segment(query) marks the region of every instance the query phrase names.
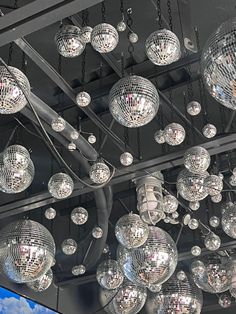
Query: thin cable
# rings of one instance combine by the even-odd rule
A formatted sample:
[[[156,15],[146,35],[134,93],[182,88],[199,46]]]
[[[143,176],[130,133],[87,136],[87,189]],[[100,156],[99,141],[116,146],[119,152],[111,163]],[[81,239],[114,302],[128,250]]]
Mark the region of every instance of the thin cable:
[[[41,138],[42,137],[38,135],[23,125],[23,124],[18,118],[14,117],[14,119],[18,122],[20,126],[24,128],[28,133],[40,139],[40,140],[44,140]]]
[[[3,151],[8,147],[12,140],[19,126],[17,125],[13,130],[7,142],[4,147]]]

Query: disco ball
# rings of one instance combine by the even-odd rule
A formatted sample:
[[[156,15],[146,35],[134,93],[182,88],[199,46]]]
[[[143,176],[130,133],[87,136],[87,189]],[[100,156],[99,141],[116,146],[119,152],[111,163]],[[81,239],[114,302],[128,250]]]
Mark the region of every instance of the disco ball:
[[[125,152],[121,154],[120,159],[120,163],[124,166],[130,166],[133,162],[133,158],[132,154],[128,152]]]
[[[183,280],[179,280],[176,273],[167,281],[163,284],[160,292],[156,294],[150,294],[146,304],[146,308],[147,314],[172,314],[176,313],[181,314],[200,314],[203,304],[203,297],[202,292],[194,283],[190,275],[185,275],[185,278]]]
[[[54,174],[50,179],[48,183],[48,190],[49,192],[54,198],[59,199],[64,199],[68,197],[72,194],[74,188],[74,184],[73,181],[70,176],[64,173],[56,173],[58,174]]]
[[[187,104],[187,108],[186,109],[188,114],[192,116],[194,116],[198,115],[201,111],[201,106],[199,102],[195,101],[191,101],[191,102]]]
[[[221,240],[219,236],[212,232],[211,232],[207,235],[206,236],[204,240],[204,243],[206,248],[211,251],[215,251],[219,249],[221,245]]]
[[[202,74],[206,87],[211,95],[220,103],[225,106],[231,109],[236,109],[236,96],[235,73],[236,69],[235,64],[236,64],[235,47],[236,17],[222,24],[218,28],[210,37],[207,42],[203,50],[202,55],[201,62]]]
[[[128,36],[129,41],[134,44],[135,43],[137,43],[139,38],[137,34],[133,32],[130,32],[130,34]]]
[[[157,293],[161,291],[162,287],[162,285],[156,284],[152,284],[148,286],[148,290],[154,293]]]
[[[230,185],[232,186],[236,186],[236,177],[234,174],[230,176],[229,181]]]
[[[178,258],[178,254],[177,249],[175,243],[168,233],[161,229],[157,227],[151,226],[149,229],[149,235],[147,241],[140,247],[129,250],[125,248],[120,246],[118,250],[118,259],[121,266],[126,277],[131,281],[136,284],[141,285],[147,287],[151,284],[161,284],[169,279],[174,272],[176,267]]]
[[[200,202],[196,201],[192,202],[189,203],[189,208],[193,210],[193,211],[197,211],[200,207]]]
[[[57,47],[58,53],[65,57],[70,58],[72,58],[81,55],[85,48],[85,44],[82,41],[80,37],[80,28],[76,26],[72,25],[65,25],[60,28],[56,34],[54,39]]]
[[[81,28],[79,35],[80,35],[80,39],[82,43],[86,44],[91,42],[91,34],[93,30],[92,27],[88,26],[85,26]]]
[[[131,128],[140,127],[147,124],[154,118],[157,113],[159,106],[159,96],[157,91],[154,85],[147,79],[140,76],[130,75],[119,80],[112,88],[109,95],[109,105],[110,111],[113,117],[117,122],[126,127]]]
[[[127,26],[125,22],[126,21],[121,20],[123,21],[120,21],[117,25],[117,30],[120,32],[124,32],[126,30]]]
[[[92,182],[96,184],[103,184],[107,182],[110,178],[110,174],[111,175],[109,167],[103,162],[97,162],[92,165],[89,172],[89,176]]]
[[[24,147],[20,145],[12,145],[8,147],[7,148],[3,153],[3,162],[5,166],[5,167],[10,168],[14,170],[23,170],[27,168],[29,164],[30,160],[30,155],[27,149]]]
[[[173,146],[179,145],[184,141],[185,137],[185,130],[180,124],[176,123],[171,123],[164,128],[164,134],[165,142],[170,145]]]
[[[204,185],[208,194],[211,196],[214,196],[220,194],[223,189],[223,181],[219,176],[215,175],[210,175],[204,179]]]
[[[85,266],[81,264],[82,265],[74,266],[72,269],[72,274],[75,276],[77,276],[85,274],[86,270],[86,267]]]
[[[57,214],[55,209],[51,207],[50,207],[46,209],[44,214],[46,219],[51,220],[52,220],[56,217],[56,213]]]
[[[73,130],[70,135],[71,139],[73,140],[77,140],[79,138],[80,134],[77,130]]]
[[[196,257],[201,255],[201,248],[198,246],[193,246],[191,249],[191,253],[193,256],[197,256]]]
[[[215,203],[220,203],[222,200],[222,194],[218,194],[216,195],[211,197],[211,201]]]
[[[186,278],[186,274],[182,269],[180,272],[179,270],[176,274],[176,278],[180,281],[186,280],[187,276]]]
[[[71,219],[74,224],[78,225],[82,225],[86,223],[88,219],[88,213],[86,209],[82,207],[77,207],[73,209],[71,213]]]
[[[120,287],[123,282],[124,276],[122,271],[117,261],[110,259],[104,261],[97,267],[96,276],[97,280],[101,287],[110,290]]]
[[[191,218],[188,224],[188,226],[191,230],[195,230],[199,227],[199,223],[197,219],[193,218]]]
[[[212,216],[211,218],[210,216],[209,222],[210,226],[214,228],[217,228],[220,224],[220,219],[216,216]]]
[[[76,150],[76,144],[72,142],[70,143],[69,143],[67,147],[70,152],[72,152]]]
[[[117,222],[115,228],[115,235],[119,243],[125,247],[129,249],[140,247],[142,245],[146,242],[149,234],[149,229],[148,224],[144,223],[141,219],[139,215],[130,213],[130,214],[122,216]]]
[[[102,23],[95,26],[91,34],[91,44],[94,49],[100,53],[107,53],[113,51],[116,47],[119,41],[119,36],[117,30],[111,25],[106,23]]]
[[[27,103],[27,100],[24,95],[22,91],[23,90],[27,97],[30,95],[30,84],[27,78],[19,69],[9,66],[10,70],[16,78],[17,83],[15,79],[4,66],[0,66],[0,114],[13,114],[19,111],[25,107]],[[17,85],[19,84],[21,88]]]
[[[227,206],[227,208],[226,209],[222,211],[222,221],[221,219],[222,228],[227,235],[232,238],[236,239],[236,204],[232,204],[231,206]]]
[[[103,234],[103,231],[101,227],[94,227],[92,230],[92,236],[96,239],[98,239],[102,238]]]
[[[80,92],[79,92],[76,97],[76,103],[79,105],[77,106],[84,107],[88,106],[91,102],[91,98],[90,94],[84,91]]]
[[[183,169],[179,174],[177,178],[177,190],[180,195],[186,200],[192,202],[203,200],[208,195],[206,190],[204,186],[204,180],[209,174],[205,172],[201,174],[194,174],[187,170],[188,169]]]
[[[186,151],[183,157],[184,163],[184,165],[190,172],[198,174],[204,173],[208,168],[210,165],[211,160],[210,156],[208,152],[205,148],[198,146],[196,146],[191,148]]]
[[[29,288],[37,292],[41,292],[47,290],[49,288],[53,281],[53,273],[51,269],[50,268],[47,272],[38,279],[34,281],[27,283],[28,288]]]
[[[154,135],[154,139],[158,144],[162,144],[165,143],[164,131],[162,130],[157,130]]]
[[[65,129],[66,125],[66,121],[61,117],[60,116],[56,117],[56,118],[52,120],[51,125],[52,129],[56,132],[61,132]]]
[[[1,272],[7,276],[11,280],[18,283],[27,283],[38,279],[50,269],[54,259],[55,251],[55,244],[52,236],[48,230],[42,225],[37,222],[30,220],[18,220],[9,224],[0,231],[0,264]]]
[[[212,138],[217,134],[217,130],[215,126],[212,124],[207,124],[203,127],[202,131],[203,135],[207,138]]]
[[[92,144],[96,143],[96,136],[94,134],[91,134],[90,136],[89,134],[88,141],[91,145]]]
[[[175,34],[169,30],[165,29],[161,29],[152,33],[147,39],[145,44],[147,57],[148,57],[150,61],[156,65],[162,66],[163,65],[167,65],[172,63],[178,60],[181,56],[181,51],[180,44],[179,40]]]
[[[163,197],[163,208],[164,212],[170,214],[170,213],[174,213],[177,209],[179,204],[178,201],[175,196],[168,194]]]
[[[67,239],[66,239],[62,242],[61,246],[62,252],[66,255],[72,255],[76,252],[77,248],[77,244],[75,240],[70,238]]]
[[[219,302],[218,300],[219,305],[223,308],[229,308],[231,305],[232,301],[230,296],[226,294],[223,295],[222,294],[219,298]]]

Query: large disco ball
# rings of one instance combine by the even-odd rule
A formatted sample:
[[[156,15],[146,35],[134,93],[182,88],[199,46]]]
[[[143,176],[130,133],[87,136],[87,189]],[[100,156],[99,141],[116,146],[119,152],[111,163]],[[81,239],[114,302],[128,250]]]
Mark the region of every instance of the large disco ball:
[[[146,305],[147,314],[168,314],[172,313],[185,314],[200,314],[202,309],[203,301],[203,297],[202,292],[194,283],[190,275],[185,276],[185,280],[179,281],[176,274],[174,274],[168,281],[163,284],[160,292],[156,294],[153,293],[149,295]]]
[[[0,231],[0,266],[3,274],[4,274],[11,280],[18,283],[24,283],[31,282],[38,279],[50,269],[54,261],[55,247],[54,239],[48,230],[42,225],[37,222],[30,220],[18,220],[9,224]]]
[[[211,160],[208,152],[205,148],[198,146],[196,146],[191,148],[186,151],[183,158],[184,162],[184,166],[190,171],[193,173],[199,174],[203,173],[207,170],[210,165]]]
[[[37,292],[41,292],[47,290],[49,288],[53,281],[53,273],[51,269],[50,268],[47,272],[38,279],[34,281],[27,283],[27,286],[31,289]]]
[[[54,174],[50,179],[48,183],[48,190],[49,192],[54,198],[59,199],[64,199],[68,197],[72,194],[74,188],[74,184],[72,178],[68,175],[64,173],[56,173],[58,174]]]
[[[222,209],[222,217],[221,224],[222,222],[222,227],[225,233],[232,238],[236,239],[236,204],[234,203],[230,204],[230,203]]]
[[[91,33],[91,44],[94,49],[100,53],[107,53],[113,51],[116,47],[119,41],[119,36],[117,30],[111,25],[106,23],[102,23],[97,25],[93,28],[93,29]]]
[[[169,30],[165,29],[161,29],[154,32],[148,37],[145,44],[146,48],[146,53],[151,62],[158,66],[171,64],[179,59],[181,55],[181,51],[180,44],[179,40],[175,34]]]
[[[9,66],[10,71],[11,71],[15,78],[9,72],[4,66],[0,66],[0,114],[13,114],[19,111],[25,107],[27,103],[27,100],[24,94],[25,92],[26,96],[30,96],[30,84],[27,78],[19,69]],[[23,94],[22,90],[25,91]],[[15,77],[17,79],[16,83]],[[20,86],[19,88],[18,83]]]
[[[7,148],[3,153],[3,161],[5,166],[9,168],[16,170],[21,169],[19,170],[25,169],[28,167],[30,160],[30,155],[27,149],[24,147],[20,145],[12,145],[8,147]]]
[[[70,58],[72,58],[81,55],[85,48],[85,44],[82,41],[80,37],[80,28],[76,26],[72,25],[65,25],[60,28],[56,34],[54,39],[57,47],[58,53],[65,57]]]
[[[109,259],[104,261],[98,266],[96,273],[96,277],[99,284],[104,288],[110,290],[115,289],[120,287],[123,282],[124,276],[122,271],[121,268],[116,260]]]
[[[196,174],[192,173],[186,169],[183,169],[179,174],[177,178],[177,190],[180,195],[186,200],[192,202],[198,201],[202,200],[207,197],[208,193],[204,186],[204,182],[205,178],[209,175],[207,172],[205,172],[201,174]]]
[[[149,236],[146,242],[141,247],[130,250],[120,246],[118,250],[118,259],[126,277],[131,281],[136,284],[141,285],[147,287],[153,284],[161,284],[169,279],[174,272],[176,267],[178,258],[178,254],[177,249],[175,243],[168,233],[161,229],[157,227],[151,226],[149,229]]]
[[[144,223],[141,219],[139,215],[130,213],[130,214],[122,216],[117,222],[115,228],[115,235],[120,244],[129,249],[133,248],[137,248],[145,243],[148,237],[149,233],[149,229],[148,224]]]
[[[202,55],[201,62],[202,74],[206,87],[210,93],[218,102],[227,107],[236,110],[236,83],[235,79],[236,65],[236,60],[235,49],[236,45],[235,41],[236,33],[236,18],[233,18],[222,24],[218,28],[210,37],[207,42],[203,50]]]
[[[157,113],[159,106],[159,96],[157,91],[154,85],[147,79],[140,76],[132,75],[121,79],[113,86],[110,92],[109,97],[109,105],[110,111],[114,119],[119,123],[124,126],[131,128],[140,127],[147,124],[154,118]]]

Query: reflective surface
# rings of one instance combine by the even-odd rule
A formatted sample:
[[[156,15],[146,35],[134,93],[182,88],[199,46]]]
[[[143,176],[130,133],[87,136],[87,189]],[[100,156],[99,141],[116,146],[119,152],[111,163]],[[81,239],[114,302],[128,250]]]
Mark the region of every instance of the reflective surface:
[[[111,25],[106,23],[102,23],[95,26],[91,34],[91,44],[95,50],[101,53],[106,53],[110,52],[115,49],[119,41],[119,36],[117,30]]]
[[[109,290],[115,289],[120,287],[120,286],[123,282],[124,276],[120,266],[119,265],[117,261],[110,259],[103,261],[97,268],[96,276],[97,280],[101,287],[102,287]]]
[[[101,184],[106,183],[109,179],[111,174],[110,171],[109,167],[103,162],[97,162],[92,165],[89,172],[89,176],[92,182],[97,184]]]
[[[45,274],[38,279],[32,282],[27,283],[27,286],[31,289],[37,292],[41,292],[47,290],[49,288],[53,281],[53,273],[51,269],[49,269]]]
[[[177,209],[179,204],[177,198],[172,195],[168,194],[163,197],[163,209],[165,213],[174,213]]]
[[[185,134],[185,130],[180,124],[176,123],[171,123],[164,128],[164,134],[165,142],[170,145],[173,146],[179,145],[184,141],[186,133]]]
[[[203,173],[207,170],[210,165],[211,160],[208,152],[205,148],[198,146],[196,146],[191,148],[186,151],[183,158],[184,160],[184,165],[187,169],[193,173],[199,174]]]
[[[78,225],[82,225],[86,223],[88,219],[88,213],[86,209],[82,207],[77,207],[73,209],[71,213],[71,220],[72,220],[74,224]]]
[[[48,183],[48,189],[50,194],[57,199],[64,199],[71,195],[73,191],[74,187],[74,185],[73,181],[70,176],[64,173],[56,173],[58,174],[54,174],[50,179]]]
[[[75,240],[70,238],[67,239],[66,239],[62,242],[61,246],[62,252],[66,255],[72,255],[76,252],[77,248],[77,244]]]

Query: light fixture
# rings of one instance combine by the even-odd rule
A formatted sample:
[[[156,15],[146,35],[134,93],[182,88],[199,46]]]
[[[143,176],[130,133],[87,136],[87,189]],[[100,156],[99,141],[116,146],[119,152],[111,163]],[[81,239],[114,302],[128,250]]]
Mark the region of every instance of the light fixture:
[[[192,101],[188,103],[186,109],[188,114],[192,116],[197,116],[201,111],[201,106],[199,102],[196,101]]]
[[[85,27],[82,27],[79,33],[80,39],[82,43],[86,44],[91,42],[91,34],[93,30],[92,27],[88,26],[83,26]]]
[[[94,49],[100,53],[108,53],[114,50],[116,47],[119,41],[119,36],[117,30],[111,25],[106,23],[102,23],[95,26],[91,34],[91,44]]]
[[[50,179],[48,183],[48,190],[49,192],[54,198],[59,199],[64,199],[68,197],[72,194],[74,188],[74,184],[73,181],[70,176],[64,173],[56,173],[58,174],[54,174]]]
[[[84,91],[80,92],[79,92],[76,97],[76,102],[79,107],[87,107],[91,102],[91,98],[90,94]]]
[[[46,219],[51,220],[52,220],[56,217],[56,213],[57,214],[55,209],[51,207],[50,207],[46,209],[44,214]]]
[[[120,163],[124,166],[130,166],[133,162],[133,158],[132,154],[128,152],[125,152],[121,154],[120,157]]]
[[[178,210],[178,205],[179,205],[178,201],[175,196],[168,194],[163,197],[163,208],[164,212],[168,214],[176,212],[177,208]]]
[[[212,138],[217,134],[217,130],[215,126],[212,124],[209,123],[205,125],[202,130],[203,135],[207,138]]]
[[[86,270],[86,267],[85,266],[81,264],[82,265],[77,265],[72,268],[72,274],[75,276],[77,276],[85,274]]]
[[[234,203],[230,204],[229,202],[226,207],[224,204],[222,207],[222,218],[221,222],[223,231],[230,237],[236,239],[236,204]]]
[[[30,159],[30,155],[27,149],[24,147],[20,145],[12,145],[8,147],[7,147],[5,151],[3,153],[3,162],[5,167],[10,168],[14,170],[25,170],[29,165]]]
[[[71,219],[74,224],[78,225],[82,225],[86,223],[88,219],[88,213],[86,209],[82,207],[77,207],[73,209],[71,213]]]
[[[96,274],[96,278],[100,286],[106,289],[111,290],[119,288],[123,282],[124,278],[123,272],[122,271],[117,261],[116,260],[108,259],[99,264],[97,268]]]
[[[56,132],[61,132],[65,129],[66,125],[66,122],[62,117],[58,116],[52,120],[51,125],[52,129]]]
[[[92,182],[96,184],[103,184],[107,182],[110,178],[111,175],[109,167],[103,162],[101,161],[99,162],[97,162],[92,165],[89,171],[89,176]]]
[[[185,130],[180,124],[176,123],[169,123],[164,129],[164,135],[165,141],[168,145],[175,146],[179,145],[184,141],[186,134]]]
[[[51,285],[53,281],[53,273],[51,269],[50,268],[47,272],[38,279],[34,281],[27,283],[27,287],[35,291],[36,292],[42,292],[48,289]]]
[[[69,239],[65,239],[62,243],[61,246],[62,252],[66,255],[72,255],[76,252],[77,248],[77,244],[75,240],[71,238],[67,238]]]
[[[183,157],[184,163],[184,165],[190,172],[198,174],[204,173],[208,168],[210,165],[211,160],[210,156],[208,152],[205,148],[198,146],[196,146],[191,148],[186,151]]]

